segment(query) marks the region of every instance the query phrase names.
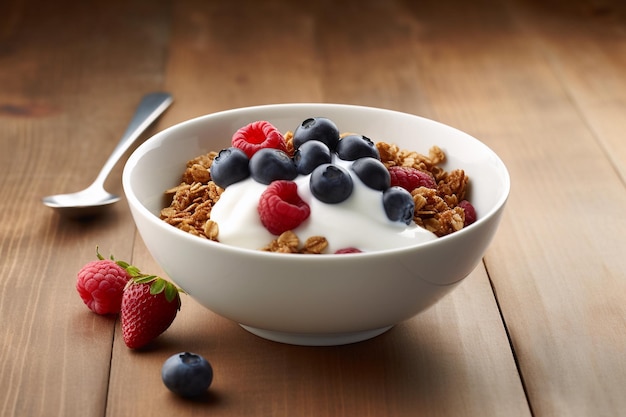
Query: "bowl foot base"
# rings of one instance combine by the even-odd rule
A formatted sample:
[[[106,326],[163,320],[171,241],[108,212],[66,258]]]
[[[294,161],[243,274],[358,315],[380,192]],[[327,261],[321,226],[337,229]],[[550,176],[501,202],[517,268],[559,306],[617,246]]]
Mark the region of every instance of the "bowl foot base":
[[[242,328],[255,335],[268,340],[294,345],[311,346],[329,346],[342,345],[364,341],[380,335],[392,328],[394,326],[389,326],[377,329],[359,332],[337,333],[312,334],[304,333],[292,333],[272,331],[256,328],[240,324]]]

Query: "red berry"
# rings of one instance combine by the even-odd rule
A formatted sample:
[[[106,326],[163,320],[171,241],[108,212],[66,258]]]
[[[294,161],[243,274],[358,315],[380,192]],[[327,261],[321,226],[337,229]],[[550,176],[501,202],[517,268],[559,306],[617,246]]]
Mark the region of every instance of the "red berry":
[[[477,218],[477,215],[474,207],[470,202],[466,200],[462,200],[458,205],[460,207],[464,210],[465,214],[465,216],[464,227],[469,225],[475,222]]]
[[[399,186],[410,192],[422,186],[429,188],[436,188],[437,186],[435,181],[431,174],[411,167],[393,166],[388,168],[391,178],[391,186]]]
[[[80,296],[89,309],[98,314],[116,314],[120,312],[123,290],[128,281],[131,277],[127,271],[113,260],[105,259],[100,259],[88,263],[82,267],[77,276],[76,288]]]
[[[232,146],[243,150],[250,159],[258,150],[265,148],[272,148],[281,150],[287,153],[287,148],[285,140],[282,134],[270,123],[266,121],[256,121],[245,126],[236,131],[232,138]]]
[[[335,254],[341,254],[358,253],[362,253],[362,251],[360,249],[352,247],[346,247],[348,248],[337,249],[339,250],[335,251]]]
[[[310,214],[310,208],[306,202],[301,199],[297,192],[297,185],[294,181],[278,180],[271,183],[261,195],[258,206],[258,212],[262,223],[271,234],[278,235],[286,231],[294,229],[307,219]]]
[[[137,349],[143,347],[168,329],[176,316],[181,304],[179,290],[170,282],[158,277],[141,275],[129,282],[123,294],[121,309],[121,323],[124,342],[130,349]]]

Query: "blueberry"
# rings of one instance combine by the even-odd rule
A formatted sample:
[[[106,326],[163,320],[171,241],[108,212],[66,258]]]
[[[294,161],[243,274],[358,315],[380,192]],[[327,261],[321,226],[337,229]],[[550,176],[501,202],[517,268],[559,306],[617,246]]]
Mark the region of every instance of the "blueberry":
[[[388,218],[392,221],[399,221],[407,224],[410,224],[414,217],[415,203],[410,193],[403,188],[394,185],[383,192],[383,205]]]
[[[284,151],[272,148],[263,148],[255,153],[250,160],[250,172],[253,179],[262,184],[269,184],[275,180],[292,180],[298,175],[294,161]]]
[[[315,117],[304,120],[295,130],[293,136],[293,144],[295,149],[297,149],[304,143],[311,140],[317,140],[324,143],[332,150],[334,150],[340,138],[340,133],[335,123],[328,119],[323,117]]]
[[[196,397],[206,392],[213,380],[213,370],[209,362],[201,356],[193,353],[185,352],[173,355],[166,360],[162,367],[161,374],[163,382],[169,390],[183,397]]]
[[[379,191],[383,191],[390,187],[391,179],[390,173],[384,164],[380,160],[370,157],[365,157],[358,159],[352,163],[351,168],[362,182],[368,187]]]
[[[249,164],[249,160],[245,152],[238,148],[232,147],[221,150],[217,156],[213,161],[210,168],[211,179],[220,187],[225,188],[234,183],[244,180],[250,175]]]
[[[332,204],[340,203],[346,199],[351,195],[353,188],[353,182],[351,177],[347,170],[337,165],[329,164],[322,164],[313,170],[310,179],[310,189],[314,197],[325,203]]]
[[[344,137],[337,143],[336,152],[339,157],[344,160],[353,161],[363,157],[372,157],[376,159],[380,159],[380,155],[373,141],[365,136],[353,134]]]
[[[302,144],[295,152],[293,159],[299,174],[306,175],[310,174],[316,167],[322,164],[331,162],[331,151],[325,143],[317,140],[311,140]]]

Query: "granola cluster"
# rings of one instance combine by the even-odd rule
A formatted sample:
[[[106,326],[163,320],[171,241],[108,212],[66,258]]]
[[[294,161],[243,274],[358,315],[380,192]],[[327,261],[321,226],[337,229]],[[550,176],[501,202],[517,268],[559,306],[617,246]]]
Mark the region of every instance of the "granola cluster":
[[[217,152],[211,152],[188,161],[186,168],[182,175],[182,182],[177,186],[165,191],[166,196],[172,198],[169,206],[162,209],[160,215],[162,220],[188,233],[213,240],[217,240],[218,231],[217,224],[210,220],[211,209],[218,200],[223,190],[211,180],[209,169],[213,159],[217,156]]]
[[[415,205],[414,222],[440,237],[464,228],[465,212],[458,204],[465,199],[469,179],[461,168],[446,172],[440,165],[445,161],[446,155],[438,146],[433,146],[426,155],[413,151],[402,150],[397,145],[383,142],[376,143],[382,161],[387,167],[396,166],[412,167],[431,174],[437,183],[437,189],[419,187],[411,192]],[[219,242],[219,225],[210,219],[211,210],[224,190],[211,181],[210,167],[217,153],[213,151],[188,161],[179,185],[164,192],[171,199],[171,203],[161,210],[160,216],[165,222],[191,234]],[[303,242],[291,231],[287,231],[270,242],[260,250],[272,252],[318,254],[322,253],[329,244],[324,236],[314,236]],[[288,153],[293,154],[293,133],[288,131],[285,135]]]
[[[444,152],[437,145],[430,148],[427,156],[414,151],[401,150],[397,145],[381,142],[376,144],[381,157],[381,161],[388,167],[393,166],[402,166],[415,168],[425,172],[429,172],[434,178],[437,185],[436,189],[420,187],[411,192],[415,205],[414,221],[418,225],[432,232],[439,237],[458,231],[464,227],[465,217],[465,212],[462,208],[458,207],[458,203],[465,199],[469,179],[462,169],[447,171],[440,167],[446,157]]]
[[[297,235],[292,231],[286,231],[270,242],[266,247],[262,248],[263,251],[285,253],[317,254],[322,254],[328,245],[327,238],[320,236],[310,236],[302,245]]]

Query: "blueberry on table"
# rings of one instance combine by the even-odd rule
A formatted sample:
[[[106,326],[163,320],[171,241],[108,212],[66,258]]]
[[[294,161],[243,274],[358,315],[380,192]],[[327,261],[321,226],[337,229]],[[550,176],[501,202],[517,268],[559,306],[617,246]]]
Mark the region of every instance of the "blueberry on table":
[[[310,174],[317,166],[331,162],[331,151],[325,143],[317,140],[311,140],[302,144],[296,151],[293,157],[293,160],[299,174],[306,175]]]
[[[380,160],[370,157],[365,157],[358,159],[352,163],[351,168],[362,182],[368,187],[379,191],[383,191],[390,187],[391,181],[391,177],[388,169]]]
[[[288,154],[281,150],[270,148],[263,148],[255,153],[250,160],[250,172],[253,179],[260,183],[267,185],[276,180],[292,180],[298,175],[295,164]]]
[[[337,165],[331,164],[323,164],[314,169],[311,175],[309,184],[311,192],[315,198],[325,203],[332,204],[336,204],[345,200],[351,195],[353,188],[353,182],[349,173],[343,168]]]
[[[393,186],[383,192],[383,206],[388,218],[392,221],[398,221],[406,224],[410,224],[414,217],[415,203],[411,194],[406,190],[398,186]]]
[[[353,161],[363,157],[372,157],[376,159],[380,159],[380,154],[373,141],[367,137],[362,135],[352,134],[354,135],[348,135],[342,138],[338,143],[336,149],[337,154],[342,160]]]
[[[332,150],[334,150],[339,140],[340,136],[339,130],[333,121],[323,117],[314,117],[304,120],[295,130],[293,136],[293,144],[295,149],[297,149],[303,144],[311,140],[316,140],[324,143]]]
[[[238,148],[232,147],[221,150],[213,161],[210,168],[211,179],[220,187],[225,188],[234,183],[244,180],[250,175],[249,164],[249,160],[245,152]]]
[[[207,391],[211,384],[213,379],[213,371],[212,367],[208,361],[200,355],[188,352],[182,352],[174,355],[168,358],[163,365],[161,374],[164,385],[173,392],[181,396],[190,398],[199,396]]]

